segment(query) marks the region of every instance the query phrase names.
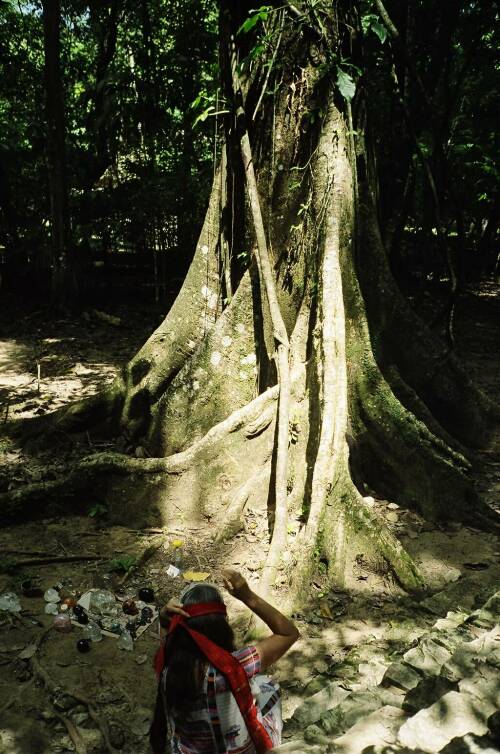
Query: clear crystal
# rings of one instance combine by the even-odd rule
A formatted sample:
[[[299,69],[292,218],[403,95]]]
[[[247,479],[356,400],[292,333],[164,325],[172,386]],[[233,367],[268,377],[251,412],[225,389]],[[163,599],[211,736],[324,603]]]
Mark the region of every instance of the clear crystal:
[[[59,593],[56,589],[52,588],[50,588],[45,591],[44,597],[45,601],[49,603],[56,603],[60,602],[61,599]]]
[[[48,602],[45,607],[45,613],[48,614],[57,615],[58,613],[58,607],[56,603],[54,602]]]
[[[134,645],[132,637],[129,631],[125,630],[120,636],[117,642],[118,648],[128,651],[133,651]]]
[[[84,639],[88,639],[93,642],[98,642],[102,640],[102,633],[100,627],[95,623],[89,623],[84,629],[82,634]]]
[[[99,590],[92,593],[90,600],[90,611],[103,615],[114,615],[117,610],[116,600],[114,595],[112,592],[105,590]]]
[[[20,612],[22,608],[18,596],[13,592],[6,592],[0,595],[0,610],[8,612]]]

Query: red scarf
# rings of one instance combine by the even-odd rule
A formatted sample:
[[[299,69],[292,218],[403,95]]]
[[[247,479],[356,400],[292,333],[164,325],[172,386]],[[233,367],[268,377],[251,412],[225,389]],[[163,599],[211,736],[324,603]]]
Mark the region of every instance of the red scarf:
[[[225,676],[240,710],[250,736],[258,754],[264,754],[274,747],[269,735],[257,716],[257,711],[246,672],[236,658],[229,652],[220,647],[198,631],[189,628],[184,617],[177,614],[171,619],[166,640],[155,655],[154,665],[158,678],[164,668],[168,653],[168,648],[174,633],[179,627],[187,631],[207,660],[221,673]],[[226,614],[226,609],[223,603],[212,602],[210,603],[200,603],[182,607],[192,618],[215,613]]]

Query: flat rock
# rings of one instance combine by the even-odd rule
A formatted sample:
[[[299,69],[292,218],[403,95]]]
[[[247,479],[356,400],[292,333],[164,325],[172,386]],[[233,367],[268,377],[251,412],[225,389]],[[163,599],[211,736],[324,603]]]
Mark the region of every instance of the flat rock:
[[[445,618],[438,619],[434,625],[434,628],[440,630],[447,630],[454,629],[463,624],[467,619],[469,617],[467,613],[460,611],[449,611]]]
[[[360,754],[367,746],[390,745],[396,742],[397,733],[405,717],[404,712],[399,707],[385,706],[360,720],[343,735],[335,740],[335,752],[341,754]]]
[[[382,680],[383,686],[388,686],[392,685],[404,690],[409,690],[415,687],[421,679],[421,675],[411,667],[405,663],[401,662],[393,662],[387,669]]]
[[[335,707],[349,696],[351,692],[338,685],[338,683],[331,682],[324,688],[313,695],[294,710],[292,720],[304,726],[310,725],[318,720],[324,712]]]
[[[375,659],[366,663],[361,663],[358,665],[359,683],[359,687],[378,686],[384,677],[385,673],[388,668],[388,663],[379,659]],[[352,685],[353,690],[356,690],[356,685]]]
[[[319,726],[325,733],[331,736],[341,735],[354,725],[367,717],[373,712],[378,710],[385,706],[395,707],[400,709],[404,698],[400,692],[380,687],[366,689],[351,695],[336,707],[323,714],[319,720]]]
[[[428,708],[422,710],[404,723],[399,731],[398,739],[401,744],[410,748],[419,748],[426,752],[432,753],[441,751],[452,739],[473,733],[481,737],[488,732],[487,719],[494,712],[495,707],[485,700],[481,701],[468,694],[451,691],[443,696]]]
[[[480,637],[472,641],[464,643],[456,649],[443,666],[441,673],[451,680],[457,680],[473,675],[478,665],[482,663],[487,663],[495,667],[500,667],[500,626],[496,626],[492,630],[485,633]]]
[[[423,637],[417,646],[407,651],[403,656],[404,661],[412,667],[423,673],[430,674],[439,674],[441,667],[452,657],[451,653],[440,644],[428,637]]]
[[[417,686],[410,690],[406,695],[403,704],[403,708],[408,714],[413,714],[429,706],[438,700],[445,694],[453,690],[457,690],[457,684],[441,676],[430,676],[420,680]]]
[[[472,676],[461,680],[458,685],[460,691],[475,696],[479,701],[486,699],[494,705],[498,709],[500,709],[500,676],[498,670],[486,664],[478,665],[476,670]]]
[[[456,568],[449,568],[443,575],[444,581],[447,583],[453,583],[457,581],[462,575],[460,570]]]
[[[272,754],[321,754],[325,751],[325,747],[307,743],[301,739],[288,742],[272,749]]]
[[[471,622],[482,627],[492,628],[500,622],[500,591],[498,591],[489,598],[483,606],[482,608],[473,612],[470,617]]]

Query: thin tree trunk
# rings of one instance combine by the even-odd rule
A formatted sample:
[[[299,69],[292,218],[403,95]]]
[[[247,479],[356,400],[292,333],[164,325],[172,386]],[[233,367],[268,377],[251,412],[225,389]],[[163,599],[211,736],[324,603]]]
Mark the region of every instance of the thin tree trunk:
[[[70,256],[68,243],[69,233],[68,223],[69,215],[65,157],[65,132],[64,101],[60,65],[60,0],[43,0],[46,110],[47,124],[47,150],[51,217],[52,269],[52,302],[58,308],[65,310],[75,307],[77,286],[73,262]]]

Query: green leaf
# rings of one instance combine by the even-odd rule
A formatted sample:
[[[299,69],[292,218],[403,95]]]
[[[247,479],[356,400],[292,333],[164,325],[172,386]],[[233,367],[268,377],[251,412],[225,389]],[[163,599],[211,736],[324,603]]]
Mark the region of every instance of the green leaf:
[[[356,86],[354,81],[349,74],[342,70],[343,69],[337,68],[337,78],[336,83],[339,90],[342,95],[346,101],[350,101],[353,97],[355,93]]]
[[[377,20],[371,24],[371,29],[377,36],[382,44],[384,43],[387,37],[387,31],[386,27]]]
[[[201,113],[196,117],[193,123],[193,128],[200,122],[204,122],[213,111],[215,111],[214,105],[213,107],[212,105],[208,107]]]
[[[247,33],[259,23],[259,22],[267,20],[269,13],[269,6],[262,6],[258,11],[251,16],[242,24],[238,30],[237,34],[243,33]]]
[[[366,14],[361,17],[361,25],[363,33],[366,35],[370,29],[374,21],[378,20],[376,14]]]

